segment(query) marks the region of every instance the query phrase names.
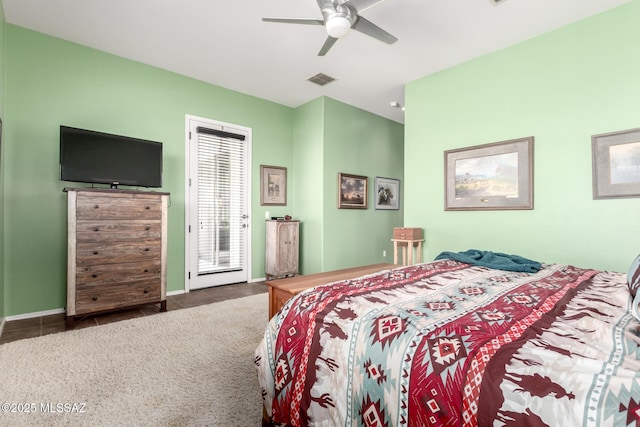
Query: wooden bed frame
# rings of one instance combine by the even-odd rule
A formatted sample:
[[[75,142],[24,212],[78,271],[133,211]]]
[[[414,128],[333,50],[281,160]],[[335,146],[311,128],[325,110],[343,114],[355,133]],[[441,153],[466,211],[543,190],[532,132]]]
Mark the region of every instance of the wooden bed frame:
[[[306,275],[300,275],[288,278],[273,280],[268,280],[265,282],[269,287],[269,318],[272,318],[285,303],[295,295],[307,289],[317,286],[358,277],[397,267],[397,265],[390,263],[380,263],[371,265],[357,267]],[[274,427],[270,419],[265,408],[263,406],[262,427]]]
[[[305,290],[316,286],[344,280],[352,279],[358,277],[397,267],[397,265],[389,263],[381,263],[372,265],[350,268],[308,275],[301,275],[288,278],[273,280],[268,280],[265,282],[269,287],[269,318],[272,318],[287,301],[295,295]]]

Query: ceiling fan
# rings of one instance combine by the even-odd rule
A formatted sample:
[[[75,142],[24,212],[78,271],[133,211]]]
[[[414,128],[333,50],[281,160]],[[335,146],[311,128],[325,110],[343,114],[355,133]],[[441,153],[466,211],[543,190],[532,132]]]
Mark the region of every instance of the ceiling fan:
[[[272,22],[298,24],[313,25],[320,25],[325,27],[328,34],[328,37],[319,52],[317,56],[324,56],[336,42],[340,38],[346,35],[350,29],[353,29],[388,44],[394,44],[398,39],[358,14],[380,3],[385,0],[316,0],[324,19],[269,18],[261,18],[266,22]]]

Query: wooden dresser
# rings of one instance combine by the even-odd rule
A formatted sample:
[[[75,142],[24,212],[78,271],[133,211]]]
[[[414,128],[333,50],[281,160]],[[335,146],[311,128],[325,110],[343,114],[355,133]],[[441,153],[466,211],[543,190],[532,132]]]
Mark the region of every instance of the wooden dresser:
[[[66,318],[68,327],[73,326],[76,317],[139,305],[160,303],[160,311],[166,311],[166,273],[168,193],[105,189],[77,188],[64,188],[68,195],[68,251],[67,274],[67,299]]]
[[[266,220],[265,274],[267,279],[290,276],[298,274],[299,264],[299,221],[295,220],[284,221],[274,220]]]

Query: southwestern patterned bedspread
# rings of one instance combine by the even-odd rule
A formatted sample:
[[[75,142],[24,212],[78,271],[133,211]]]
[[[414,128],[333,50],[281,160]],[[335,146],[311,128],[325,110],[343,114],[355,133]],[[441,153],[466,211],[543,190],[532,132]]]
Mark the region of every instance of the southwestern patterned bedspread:
[[[640,322],[630,315],[631,299],[624,274],[545,264],[538,273],[508,272],[446,260],[403,267],[352,280],[316,287],[290,300],[270,322],[255,358],[265,409],[272,422],[300,426],[640,426]]]

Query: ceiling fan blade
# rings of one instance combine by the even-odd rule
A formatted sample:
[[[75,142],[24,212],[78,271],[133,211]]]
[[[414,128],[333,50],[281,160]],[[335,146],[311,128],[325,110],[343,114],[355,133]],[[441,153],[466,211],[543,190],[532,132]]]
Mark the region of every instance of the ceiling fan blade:
[[[325,56],[327,52],[328,52],[338,39],[330,36],[329,35],[325,42],[318,54],[318,56]]]
[[[262,21],[267,22],[287,23],[294,24],[317,25],[324,25],[324,22],[322,20],[312,19],[307,19],[285,18],[262,18]]]
[[[342,1],[341,3],[347,3],[351,5],[356,9],[358,13],[362,13],[362,12],[379,4],[383,2],[385,0],[350,0],[346,1]]]
[[[379,27],[361,16],[358,16],[356,21],[352,28],[362,33],[388,44],[394,44],[398,39],[394,36]]]

